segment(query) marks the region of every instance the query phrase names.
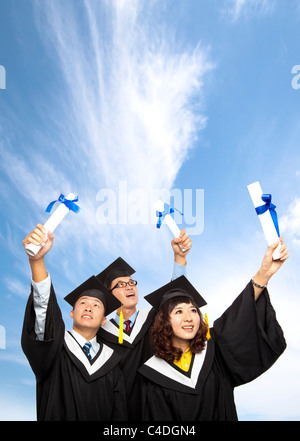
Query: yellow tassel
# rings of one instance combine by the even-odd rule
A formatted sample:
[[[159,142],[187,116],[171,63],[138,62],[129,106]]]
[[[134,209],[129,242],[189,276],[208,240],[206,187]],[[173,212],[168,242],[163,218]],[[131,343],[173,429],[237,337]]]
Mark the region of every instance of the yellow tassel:
[[[211,337],[209,327],[208,317],[206,311],[205,314],[205,323],[207,326],[207,330],[206,337],[208,341]]]
[[[119,330],[119,344],[122,344],[123,342],[123,313],[121,309],[120,313],[120,317]]]

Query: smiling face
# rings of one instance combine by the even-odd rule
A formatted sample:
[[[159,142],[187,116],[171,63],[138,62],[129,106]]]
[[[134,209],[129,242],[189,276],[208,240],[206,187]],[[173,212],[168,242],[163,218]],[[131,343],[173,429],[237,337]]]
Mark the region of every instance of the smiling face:
[[[125,287],[115,287],[118,283],[123,282],[128,282],[132,280],[133,279],[129,276],[123,276],[115,279],[111,282],[110,289],[114,288],[112,291],[113,295],[120,301],[125,309],[135,309],[138,302],[138,293],[137,288],[135,285],[131,286],[127,283]]]
[[[82,296],[76,302],[73,309],[70,314],[71,319],[73,319],[73,329],[80,334],[85,336],[86,334],[95,335],[100,327],[106,322],[104,306],[102,302],[98,299],[94,297]]]
[[[178,303],[172,310],[170,314],[170,323],[172,327],[173,333],[173,346],[181,349],[184,351],[189,347],[189,343],[195,336],[199,328],[200,324],[200,316],[197,308],[191,303]]]

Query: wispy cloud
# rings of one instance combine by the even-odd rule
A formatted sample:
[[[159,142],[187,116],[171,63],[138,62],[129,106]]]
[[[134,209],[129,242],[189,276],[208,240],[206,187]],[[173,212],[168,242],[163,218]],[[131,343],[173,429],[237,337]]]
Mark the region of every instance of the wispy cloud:
[[[4,350],[0,352],[0,361],[2,362],[15,363],[19,364],[23,366],[28,366],[28,362],[24,355],[20,355],[12,353],[13,352],[8,352],[8,350]]]
[[[197,136],[198,131],[204,126],[206,119],[202,112],[203,76],[212,67],[208,60],[207,51],[199,46],[194,48],[178,49],[177,43],[158,20],[151,16],[151,7],[147,6],[148,2],[131,0],[126,2],[114,1],[99,3],[84,1],[80,8],[63,6],[57,1],[48,2],[45,6],[38,5],[40,23],[46,17],[47,31],[43,30],[47,42],[51,41],[55,49],[62,75],[68,87],[69,99],[64,107],[64,123],[70,124],[77,137],[76,143],[70,136],[64,142],[71,160],[83,157],[96,186],[105,184],[113,187],[121,179],[126,179],[131,187],[150,188],[153,184],[170,188],[180,167]],[[82,14],[80,22],[76,19],[76,14]],[[68,16],[68,28],[64,25]]]
[[[281,234],[288,238],[291,244],[297,246],[295,247],[300,248],[300,197],[296,196],[288,208],[285,215],[280,218],[280,230]]]
[[[37,152],[33,153],[29,152],[27,157],[22,156],[14,152],[8,140],[7,143],[0,144],[0,149],[1,167],[12,184],[11,191],[18,194],[28,200],[40,208],[44,206],[46,198],[57,196],[57,188],[68,188],[70,185],[64,174],[46,159],[43,157],[42,153]]]
[[[5,283],[7,290],[6,295],[12,295],[24,298],[28,298],[29,292],[29,287],[27,286],[22,282],[17,279],[13,279],[7,278],[5,279]]]
[[[243,17],[249,18],[255,15],[263,15],[268,14],[272,12],[276,4],[276,0],[227,0],[226,5],[222,10],[222,14],[226,17],[229,17],[233,22]]]

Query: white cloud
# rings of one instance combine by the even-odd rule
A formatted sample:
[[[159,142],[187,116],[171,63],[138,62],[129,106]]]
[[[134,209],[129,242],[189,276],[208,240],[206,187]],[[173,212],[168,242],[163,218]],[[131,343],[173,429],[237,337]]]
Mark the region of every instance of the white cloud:
[[[70,8],[62,9],[59,2],[47,2],[45,8],[38,5],[41,14],[47,18],[47,31],[43,28],[42,33],[53,43],[69,93],[69,101],[65,106],[64,123],[70,123],[69,114],[73,121],[72,129],[79,138],[75,145],[73,139],[65,139],[65,143],[73,161],[76,156],[84,156],[95,184],[100,188],[103,183],[113,188],[120,179],[126,178],[131,188],[171,187],[179,169],[194,141],[199,130],[204,126],[206,119],[200,112],[202,104],[202,86],[203,76],[211,67],[205,50],[199,46],[193,49],[178,50],[171,36],[157,20],[153,33],[154,17],[150,18],[150,23],[145,22],[144,15],[148,13],[147,2],[123,1],[106,2],[104,11],[99,4],[86,1],[82,13],[86,22],[85,36],[75,21],[76,10]],[[109,35],[104,35],[102,27],[109,27]],[[192,108],[191,99],[196,100],[198,109]],[[69,26],[65,26],[65,14],[69,19]],[[102,13],[106,14],[104,23]]]
[[[8,278],[4,279],[8,292],[12,295],[24,298],[28,298],[29,292],[30,292],[30,288],[22,282],[15,278],[14,279]],[[6,294],[7,296],[7,291]]]
[[[8,350],[4,350],[0,352],[0,359],[1,363],[5,362],[10,363],[15,363],[24,366],[28,367],[28,362],[24,355],[20,355],[12,352],[8,352]]]
[[[242,17],[250,18],[254,15],[261,15],[270,14],[273,10],[275,6],[276,0],[227,0],[227,4],[225,8],[222,9],[222,12],[225,17],[230,17],[231,21],[235,21]]]
[[[279,221],[280,231],[281,235],[288,239],[289,239],[291,245],[293,245],[298,249],[300,246],[300,197],[296,196],[286,211],[286,214],[281,217]]]

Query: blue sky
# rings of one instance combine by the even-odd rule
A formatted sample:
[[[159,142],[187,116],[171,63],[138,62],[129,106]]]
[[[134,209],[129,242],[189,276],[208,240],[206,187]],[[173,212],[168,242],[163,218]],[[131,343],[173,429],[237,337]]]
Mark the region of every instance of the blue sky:
[[[70,212],[55,232],[55,243],[46,260],[66,323],[70,328],[69,309],[62,298],[90,275],[95,274],[120,255],[134,266],[139,283],[140,307],[147,306],[142,297],[170,279],[172,268],[171,234],[167,227],[156,230],[153,203],[157,195],[175,194],[183,196],[187,211],[180,221],[192,238],[193,246],[188,258],[188,277],[209,303],[207,309],[211,324],[228,307],[258,269],[267,246],[247,190],[247,185],[258,180],[265,192],[271,193],[278,212],[281,233],[288,245],[291,257],[269,283],[271,299],[289,347],[272,369],[255,381],[235,390],[236,404],[240,420],[300,420],[299,350],[300,346],[299,306],[300,206],[300,90],[292,87],[292,67],[300,64],[298,36],[300,9],[297,1],[259,0],[67,1],[0,0],[0,64],[6,71],[6,89],[0,89],[0,161],[1,215],[0,220],[1,264],[0,329],[6,333],[5,347],[0,349],[0,420],[35,420],[35,380],[20,347],[20,338],[24,311],[30,288],[30,268],[21,242],[37,223],[46,221],[45,207],[62,193],[75,192],[84,211],[81,217]],[[204,197],[204,204],[196,200],[197,188]],[[193,214],[197,220],[193,226],[188,216]],[[193,196],[188,207],[188,194]]]

